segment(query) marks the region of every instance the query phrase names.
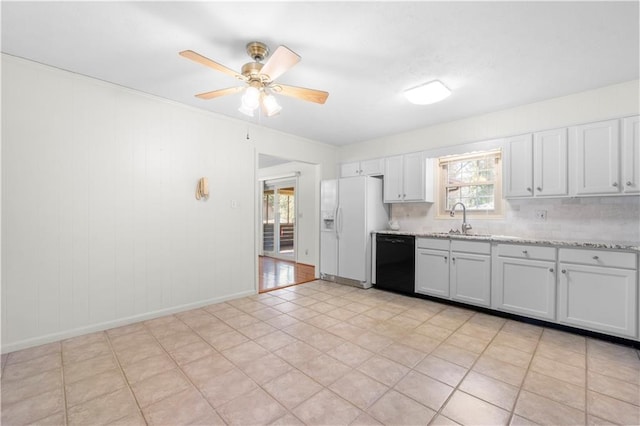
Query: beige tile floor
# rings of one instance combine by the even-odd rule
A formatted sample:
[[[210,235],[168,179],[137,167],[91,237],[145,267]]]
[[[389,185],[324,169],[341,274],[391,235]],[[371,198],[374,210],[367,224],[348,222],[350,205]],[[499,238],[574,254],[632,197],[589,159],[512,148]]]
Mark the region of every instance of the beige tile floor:
[[[369,425],[530,424],[640,424],[640,362],[637,350],[581,336],[507,320],[464,309],[374,290],[361,290],[320,281],[232,301],[12,353],[2,356],[2,424],[82,425],[277,424]]]

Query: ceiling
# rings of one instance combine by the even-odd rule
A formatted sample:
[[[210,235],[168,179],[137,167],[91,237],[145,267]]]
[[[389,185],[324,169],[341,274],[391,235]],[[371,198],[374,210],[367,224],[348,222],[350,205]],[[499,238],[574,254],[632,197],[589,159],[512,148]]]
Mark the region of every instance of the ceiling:
[[[159,2],[2,2],[2,51],[228,116],[329,144],[343,145],[639,78],[639,2],[627,2]],[[244,49],[247,41],[265,41],[273,50],[282,43],[303,57],[301,62],[278,79],[280,83],[329,91],[330,95],[324,106],[281,96],[277,98],[284,109],[279,116],[249,118],[237,111],[241,94],[206,101],[195,98],[193,94],[239,85],[236,79],[178,56],[178,51],[190,49],[238,71],[249,59]],[[410,105],[404,98],[401,91],[434,79],[442,80],[454,93],[440,103],[424,106]]]

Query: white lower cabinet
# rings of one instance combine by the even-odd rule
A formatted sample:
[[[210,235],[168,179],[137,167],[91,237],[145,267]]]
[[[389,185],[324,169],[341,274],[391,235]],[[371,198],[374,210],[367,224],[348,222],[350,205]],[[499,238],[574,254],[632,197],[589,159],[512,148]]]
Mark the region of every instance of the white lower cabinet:
[[[559,270],[558,319],[561,323],[624,337],[637,338],[637,279],[636,254],[591,250],[559,249]]]
[[[415,293],[443,298],[561,324],[616,336],[638,340],[640,321],[638,317],[639,300],[638,287],[638,254],[634,252],[573,248],[561,248],[536,245],[499,243],[492,246],[490,242],[434,238],[416,238],[416,253]]]
[[[555,248],[549,247],[532,247],[500,244],[497,248],[498,254],[495,258],[493,272],[492,295],[492,307],[504,311],[547,320],[555,320],[556,296],[556,261]]]
[[[449,297],[449,240],[433,240],[417,238],[415,292],[422,294],[436,296],[445,298]]]
[[[491,303],[490,297],[491,283],[491,267],[490,244],[482,242],[452,241],[451,248],[450,283],[451,299],[471,304],[489,307]]]

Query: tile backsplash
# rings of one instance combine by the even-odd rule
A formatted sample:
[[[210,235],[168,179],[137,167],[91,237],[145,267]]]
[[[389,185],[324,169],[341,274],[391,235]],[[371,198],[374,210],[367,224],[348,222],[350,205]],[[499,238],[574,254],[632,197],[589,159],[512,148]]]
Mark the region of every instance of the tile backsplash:
[[[481,234],[506,235],[526,238],[556,240],[607,242],[631,242],[636,243],[640,241],[640,196],[620,196],[618,197],[606,197],[505,200],[505,216],[500,219],[484,219],[471,217],[467,220],[473,227],[471,232]],[[436,218],[437,207],[430,203],[392,204],[391,219],[398,221],[401,230],[412,232],[446,232],[453,228],[459,231],[462,220],[462,212],[457,212],[455,218]],[[535,212],[541,210],[546,211],[546,221],[536,219]]]

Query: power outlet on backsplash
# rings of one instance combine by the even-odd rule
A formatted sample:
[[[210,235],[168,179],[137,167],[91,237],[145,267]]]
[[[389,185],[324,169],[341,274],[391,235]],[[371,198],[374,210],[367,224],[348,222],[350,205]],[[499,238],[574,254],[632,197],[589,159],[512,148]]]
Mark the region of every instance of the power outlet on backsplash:
[[[535,219],[538,221],[546,221],[547,219],[547,211],[545,210],[535,210]]]

